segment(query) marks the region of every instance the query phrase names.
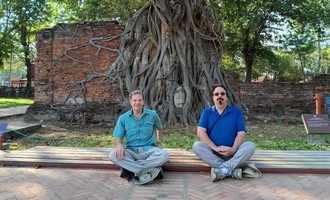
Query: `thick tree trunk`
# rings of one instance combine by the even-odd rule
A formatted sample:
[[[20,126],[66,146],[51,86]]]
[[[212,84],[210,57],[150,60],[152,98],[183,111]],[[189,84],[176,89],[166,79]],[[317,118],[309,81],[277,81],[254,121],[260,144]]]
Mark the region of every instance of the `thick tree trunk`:
[[[300,54],[299,53],[299,57],[301,68],[301,72],[303,77],[303,81],[304,83],[306,79],[305,72],[305,56]]]
[[[129,21],[122,36],[122,41],[119,58],[112,69],[111,77],[115,74],[118,81],[122,81],[123,89],[130,91],[137,89],[141,89],[144,95],[146,104],[151,107],[159,111],[161,117],[170,124],[177,123],[182,123],[186,125],[196,123],[201,110],[205,105],[212,104],[212,100],[210,94],[210,90],[213,83],[220,83],[229,87],[220,71],[223,39],[223,31],[221,25],[217,30],[205,0],[201,0],[197,1],[193,0],[154,0],[139,11]],[[182,107],[176,104],[178,95],[182,97]],[[236,101],[234,96],[231,92],[229,95],[231,101]],[[123,96],[123,100],[128,99]]]
[[[20,28],[20,33],[21,35],[20,40],[22,47],[23,45],[24,54],[24,58],[25,64],[27,71],[27,88],[30,89],[32,88],[32,65],[30,57],[30,49],[28,39],[28,33],[27,28],[23,23]]]
[[[245,60],[246,62],[246,74],[245,81],[246,83],[250,83],[252,80],[252,67],[253,63],[252,65],[253,62],[249,60]]]
[[[217,83],[224,85],[229,89],[228,96],[231,102],[236,103],[236,98],[221,72],[222,65],[221,61],[223,50],[223,28],[221,22],[214,22],[206,0],[151,0],[130,18],[121,37],[120,50],[111,49],[96,44],[97,40],[110,39],[107,37],[90,39],[90,43],[97,48],[98,52],[101,48],[118,53],[118,58],[109,68],[107,75],[111,80],[120,84],[123,105],[128,105],[127,93],[136,89],[142,90],[146,105],[158,111],[165,124],[181,124],[185,125],[196,124],[202,109],[206,106],[212,104],[211,91],[212,84]],[[93,79],[78,82],[78,86],[83,88],[85,83]]]
[[[321,50],[321,41],[322,37],[321,33],[322,29],[321,31],[321,26],[319,22],[317,25],[317,43],[318,55],[318,59],[317,63],[318,67],[320,73],[325,73],[326,70],[324,68],[324,72],[322,69],[322,62],[321,64],[322,60],[321,62],[322,57]]]
[[[263,17],[265,18],[260,19],[256,30],[252,30],[249,28],[245,30],[242,34],[242,37],[244,37],[244,41],[243,45],[242,52],[244,58],[246,70],[246,73],[245,82],[251,82],[252,78],[253,66],[255,59],[257,51],[258,45],[260,45],[260,40],[259,42],[260,35],[265,28],[265,26],[268,16]],[[253,37],[249,36],[253,33]]]
[[[252,71],[254,60],[255,54],[255,50],[251,49],[253,48],[248,47],[244,47],[242,52],[244,57],[246,73],[245,82],[247,83],[251,82],[252,78]]]

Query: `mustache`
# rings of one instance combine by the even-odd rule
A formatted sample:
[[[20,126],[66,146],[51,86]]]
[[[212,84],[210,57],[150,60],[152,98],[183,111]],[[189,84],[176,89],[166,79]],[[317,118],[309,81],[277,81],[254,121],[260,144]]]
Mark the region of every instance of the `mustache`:
[[[220,97],[216,99],[218,100],[216,101],[218,101],[220,105],[223,103],[224,99]]]

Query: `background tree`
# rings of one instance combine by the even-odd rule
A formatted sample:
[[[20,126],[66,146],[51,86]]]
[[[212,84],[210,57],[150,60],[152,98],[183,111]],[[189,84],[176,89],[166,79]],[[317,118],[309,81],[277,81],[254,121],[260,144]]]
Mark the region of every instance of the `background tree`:
[[[11,0],[11,5],[13,13],[13,17],[15,18],[15,30],[18,35],[20,43],[23,46],[24,60],[27,71],[27,88],[31,88],[32,69],[32,65],[31,42],[30,37],[36,33],[32,30],[37,24],[42,23],[45,19],[47,15],[47,7],[46,0]]]
[[[329,16],[330,8],[330,1],[326,0],[304,0],[303,4],[297,4],[297,5],[292,13],[296,13],[293,18],[297,22],[302,25],[308,28],[308,33],[315,36],[314,42],[317,49],[317,67],[321,69],[322,47],[321,43],[329,41],[330,35],[327,31],[330,25],[330,14]]]
[[[0,8],[0,59],[0,68],[3,68],[5,60],[11,57],[12,52],[14,48],[14,44],[13,35],[12,31],[14,30],[13,20],[12,19],[13,15],[13,11],[12,11],[10,6],[9,1],[1,1]]]
[[[69,21],[86,21],[109,20],[116,20],[124,24],[130,16],[131,16],[148,1],[146,0],[87,0],[83,1],[79,0],[61,0],[55,1],[61,7],[62,11],[62,20]]]
[[[306,78],[305,73],[306,69],[308,60],[307,59],[307,55],[311,54],[316,49],[314,45],[315,44],[315,40],[314,36],[310,30],[312,30],[307,26],[299,24],[298,25],[291,23],[292,30],[287,38],[286,37],[285,44],[286,48],[295,54],[298,58],[300,65],[300,73],[302,74],[304,82]]]
[[[218,14],[221,15],[224,22],[225,38],[225,50],[233,53],[230,54],[238,54],[243,58],[245,65],[245,81],[250,82],[252,78],[253,67],[257,54],[265,50],[264,43],[272,39],[271,34],[272,33],[277,30],[274,24],[280,24],[283,20],[279,14],[284,5],[283,2],[266,0],[246,1],[227,1],[213,0],[214,4],[218,6]]]
[[[328,47],[327,49],[326,47],[322,53],[323,63],[322,61],[321,71],[322,69],[321,73],[330,73],[330,48]]]
[[[313,0],[306,0],[300,1],[296,0],[282,1],[260,0],[253,1],[243,0],[224,1],[220,0],[210,0],[216,13],[220,16],[224,23],[225,37],[225,55],[239,56],[244,60],[245,76],[245,81],[250,82],[253,77],[254,71],[253,67],[258,59],[264,60],[268,56],[264,57],[263,56],[271,47],[271,51],[278,50],[277,48],[273,49],[271,44],[275,43],[280,46],[281,35],[286,33],[286,22],[289,20],[294,20],[298,23],[307,25],[308,23],[310,29],[323,30],[330,26],[326,23],[329,17],[328,13],[330,12],[329,1],[325,0],[311,1]],[[323,34],[319,34],[320,38]]]

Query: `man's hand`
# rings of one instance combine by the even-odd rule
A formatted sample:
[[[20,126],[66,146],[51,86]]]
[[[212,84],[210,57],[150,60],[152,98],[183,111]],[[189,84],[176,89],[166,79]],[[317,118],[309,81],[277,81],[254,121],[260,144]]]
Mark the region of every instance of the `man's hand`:
[[[234,148],[226,146],[221,146],[223,145],[216,147],[217,148],[213,149],[221,155],[228,157],[233,155],[236,151]]]
[[[122,160],[124,157],[124,149],[123,144],[117,144],[116,149],[116,156],[118,160]]]

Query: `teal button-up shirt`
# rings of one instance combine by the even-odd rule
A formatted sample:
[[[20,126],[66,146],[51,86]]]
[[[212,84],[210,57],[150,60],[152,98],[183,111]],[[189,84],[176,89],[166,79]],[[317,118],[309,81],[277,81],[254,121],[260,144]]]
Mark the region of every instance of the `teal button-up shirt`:
[[[142,147],[145,151],[146,150],[151,147],[156,145],[157,141],[156,140],[156,129],[162,128],[161,122],[159,116],[155,111],[148,109],[144,108],[140,119],[137,119],[134,115],[132,109],[121,115],[118,120],[114,129],[113,136],[117,138],[126,138],[126,147],[131,149],[136,150]]]

